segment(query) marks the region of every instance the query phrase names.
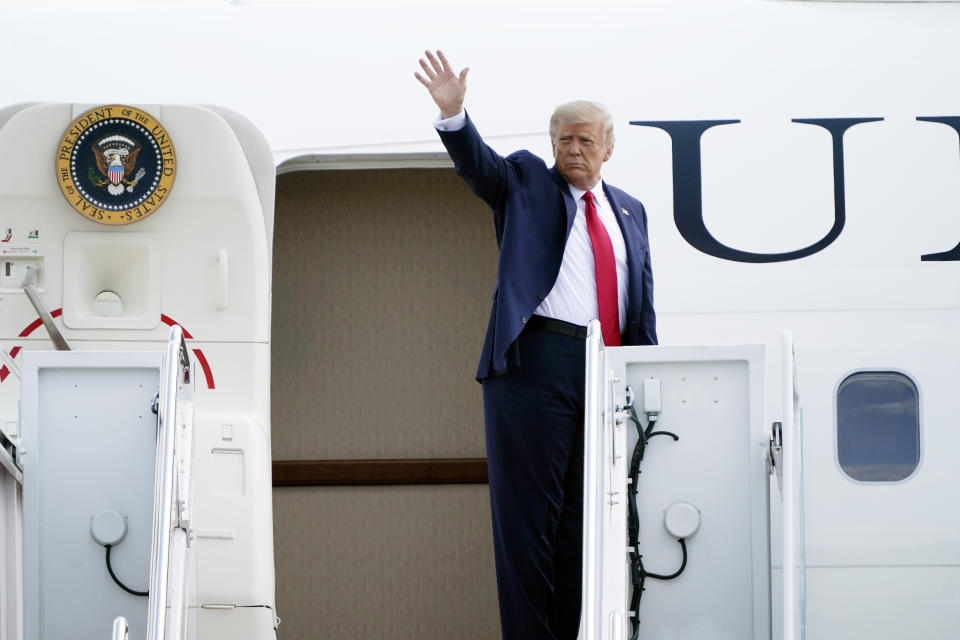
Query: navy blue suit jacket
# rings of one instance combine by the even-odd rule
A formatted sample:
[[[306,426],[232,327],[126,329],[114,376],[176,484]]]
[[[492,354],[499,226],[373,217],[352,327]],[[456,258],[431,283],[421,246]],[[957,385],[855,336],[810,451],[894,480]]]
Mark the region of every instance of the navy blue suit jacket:
[[[491,207],[499,250],[497,279],[487,332],[476,377],[480,380],[505,373],[520,364],[515,342],[529,318],[551,290],[558,275],[566,242],[578,209],[567,184],[555,168],[548,168],[541,158],[525,150],[502,157],[485,144],[468,116],[466,125],[458,131],[439,131],[441,139],[454,162],[457,172],[477,195]],[[653,281],[648,243],[646,214],[642,203],[621,190],[603,183],[605,192],[621,229],[626,244],[628,271],[628,306],[622,338],[623,345],[648,345],[657,343],[653,302]]]

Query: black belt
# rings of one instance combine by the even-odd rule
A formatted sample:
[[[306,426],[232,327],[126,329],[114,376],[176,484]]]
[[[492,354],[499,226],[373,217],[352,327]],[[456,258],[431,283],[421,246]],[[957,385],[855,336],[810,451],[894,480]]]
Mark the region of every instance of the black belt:
[[[533,315],[526,324],[526,327],[532,330],[545,331],[581,340],[585,340],[587,333],[586,327],[564,321],[537,315]]]

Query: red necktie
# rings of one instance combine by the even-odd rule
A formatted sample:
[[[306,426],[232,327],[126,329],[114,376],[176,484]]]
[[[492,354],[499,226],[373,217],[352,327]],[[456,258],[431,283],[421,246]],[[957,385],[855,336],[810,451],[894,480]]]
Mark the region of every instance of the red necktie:
[[[594,255],[599,319],[601,323],[603,341],[606,346],[621,346],[618,304],[618,285],[614,252],[610,238],[598,215],[593,194],[588,190],[582,197],[586,204],[586,221]]]

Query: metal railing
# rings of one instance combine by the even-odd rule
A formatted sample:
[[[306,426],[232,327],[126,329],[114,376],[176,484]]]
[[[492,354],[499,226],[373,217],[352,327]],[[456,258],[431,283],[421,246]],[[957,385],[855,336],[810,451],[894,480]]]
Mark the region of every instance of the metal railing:
[[[15,480],[17,484],[22,485],[23,481],[22,470],[18,459],[16,444],[8,438],[7,434],[0,429],[0,466]]]
[[[121,615],[114,619],[111,640],[128,640],[128,624],[126,618]]]
[[[17,446],[0,427],[0,638],[21,638],[24,620],[22,571],[24,552],[22,496],[23,474],[20,466]]]
[[[9,371],[16,376],[17,380],[22,379],[22,373],[19,366],[6,348],[4,344],[0,342],[0,364],[6,365]]]
[[[47,309],[40,296],[36,286],[37,272],[37,268],[31,265],[26,268],[26,276],[21,286],[27,297],[38,314],[57,350],[67,351],[71,350],[69,346],[59,329],[54,322],[51,314]]]
[[[584,474],[582,592],[580,640],[601,640],[605,561],[604,537],[601,524],[604,520],[604,499],[605,421],[601,418],[605,399],[596,393],[588,393],[585,397]],[[586,349],[586,388],[601,390],[605,356],[599,321],[593,320],[588,325]],[[610,620],[622,630],[624,620]]]
[[[178,401],[183,385],[189,385],[191,378],[189,357],[181,326],[173,325],[169,335],[168,348],[162,376],[158,409],[159,423],[157,464],[155,475],[154,508],[147,630],[147,640],[177,640],[180,635],[183,600],[182,584],[175,585],[175,594],[179,594],[171,616],[171,638],[166,636],[169,577],[171,562],[171,550],[176,540],[180,552],[177,556],[176,569],[181,574],[185,571],[182,555],[185,550],[186,535],[174,535],[173,529],[181,526],[181,506],[187,496],[179,496],[176,470],[177,448]],[[179,583],[183,582],[183,575],[178,575]]]

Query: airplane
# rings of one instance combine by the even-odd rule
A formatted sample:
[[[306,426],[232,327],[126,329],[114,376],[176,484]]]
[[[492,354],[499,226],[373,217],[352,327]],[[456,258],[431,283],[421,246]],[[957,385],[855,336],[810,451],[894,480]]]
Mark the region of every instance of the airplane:
[[[454,176],[432,126],[435,109],[413,74],[424,47],[441,47],[455,65],[472,67],[466,107],[487,142],[502,155],[524,147],[550,160],[547,117],[556,104],[583,96],[607,104],[616,119],[616,147],[602,177],[642,199],[648,212],[660,346],[609,348],[588,339],[595,390],[589,394],[585,590],[581,638],[953,638],[960,619],[960,517],[944,497],[958,477],[951,453],[960,445],[951,410],[960,351],[956,340],[960,115],[960,6],[955,2],[827,2],[774,0],[551,2],[241,2],[123,3],[107,1],[89,6],[5,3],[0,9],[0,198],[0,337],[7,375],[0,385],[0,418],[9,460],[3,479],[0,638],[40,638],[74,628],[105,635],[122,614],[132,637],[155,633],[204,637],[345,636],[495,638],[497,625],[483,486],[271,489],[270,462],[304,459],[483,458],[477,387],[470,379],[494,270],[492,235],[480,206]],[[151,551],[154,439],[139,440],[139,457],[120,455],[97,437],[40,441],[42,384],[75,384],[49,374],[70,362],[85,371],[131,369],[110,384],[146,377],[131,413],[153,426],[152,404],[161,388],[194,410],[189,441],[189,512],[165,530],[183,567],[174,586],[153,585]],[[75,210],[58,185],[57,157],[75,121],[115,118],[111,105],[161,125],[177,151],[169,200],[133,224],[104,225]],[[96,481],[94,470],[113,467],[138,481],[109,480],[84,492],[71,526],[59,526],[76,494],[44,503],[38,489],[65,479],[30,461],[47,456]],[[121,583],[154,593],[150,604],[120,589],[106,572],[98,530],[127,529],[114,557]],[[98,190],[129,190],[137,169],[110,182],[133,152],[107,143]],[[382,294],[386,309],[362,307],[333,273]],[[71,351],[57,350],[24,286],[27,281]],[[636,481],[627,464],[646,430],[675,433],[648,439]],[[642,556],[643,572],[676,579],[648,578],[637,603],[630,556]],[[135,490],[141,498],[93,508],[98,492]],[[324,209],[327,201],[347,204],[352,227]],[[380,517],[398,522],[385,539],[366,524]],[[637,544],[628,540],[630,501],[638,510]],[[101,383],[75,398],[114,398]],[[427,322],[406,302],[428,297]],[[382,579],[394,587],[379,591],[351,581]],[[169,589],[182,607],[156,601]],[[182,415],[159,399],[160,416]],[[444,237],[452,253],[423,239]],[[356,544],[357,530],[378,543]]]

